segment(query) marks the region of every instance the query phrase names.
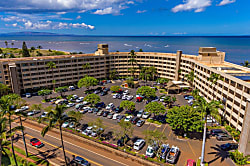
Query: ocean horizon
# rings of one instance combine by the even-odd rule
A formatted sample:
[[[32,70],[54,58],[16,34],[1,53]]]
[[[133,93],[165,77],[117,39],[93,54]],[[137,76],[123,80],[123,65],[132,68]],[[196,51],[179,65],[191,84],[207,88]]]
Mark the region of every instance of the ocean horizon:
[[[5,47],[5,41],[8,41],[10,48],[12,42],[15,43],[13,47],[18,48],[22,48],[22,43],[24,40],[29,48],[33,46],[36,47],[39,45],[44,49],[51,49],[63,51],[74,52],[92,53],[96,51],[97,47],[97,44],[104,43],[109,44],[109,51],[112,52],[118,51],[123,52],[128,52],[131,50],[139,51],[137,50],[141,49],[146,52],[159,52],[174,53],[178,50],[182,50],[184,54],[198,55],[199,47],[216,47],[218,51],[222,51],[226,52],[226,61],[238,64],[242,63],[246,60],[250,61],[250,36],[89,36],[67,35],[45,35],[37,36],[8,35],[4,36],[0,36],[0,47]]]

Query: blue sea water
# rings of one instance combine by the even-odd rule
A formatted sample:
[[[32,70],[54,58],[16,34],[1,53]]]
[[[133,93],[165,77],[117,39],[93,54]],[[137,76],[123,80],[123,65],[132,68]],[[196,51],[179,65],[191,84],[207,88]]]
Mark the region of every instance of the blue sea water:
[[[4,41],[8,41],[10,47],[12,47],[10,43],[13,42],[15,47],[21,48],[23,40],[25,41],[28,47],[36,47],[40,45],[45,49],[53,49],[67,51],[72,52],[76,52],[93,53],[97,48],[97,44],[104,43],[109,44],[109,49],[111,52],[118,51],[128,51],[133,50],[137,51],[142,48],[146,52],[164,52],[173,53],[178,50],[182,50],[184,54],[190,54],[197,55],[199,47],[216,47],[217,50],[226,52],[226,61],[232,62],[238,64],[239,64],[246,60],[250,61],[250,37],[242,37],[238,36],[228,37],[194,37],[188,36],[174,37],[163,37],[143,36],[139,37],[111,36],[0,36],[0,47],[5,47]]]

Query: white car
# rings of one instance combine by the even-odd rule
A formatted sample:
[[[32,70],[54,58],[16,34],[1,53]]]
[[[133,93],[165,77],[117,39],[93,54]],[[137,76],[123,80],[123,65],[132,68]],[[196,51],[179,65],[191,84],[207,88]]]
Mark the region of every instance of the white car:
[[[27,113],[28,116],[32,116],[36,113],[33,111],[31,111]]]
[[[153,157],[155,152],[154,147],[149,145],[147,148],[146,152],[146,156],[153,158],[151,157]]]
[[[77,95],[73,95],[72,97],[73,99],[77,99],[79,97]]]
[[[72,122],[69,124],[69,128],[74,128],[75,124],[76,123]]]
[[[88,112],[90,108],[91,107],[84,107],[78,112],[83,113],[84,112]]]
[[[76,104],[74,103],[69,103],[66,105],[69,109],[69,107],[72,107]]]
[[[143,119],[146,119],[150,117],[151,113],[147,112],[144,112],[142,116]]]
[[[112,119],[114,120],[118,119],[116,118],[121,114],[114,113],[116,114],[114,114]]]
[[[20,108],[24,111],[29,109],[29,106],[23,106]]]
[[[133,98],[132,94],[131,96],[127,96],[127,100],[132,100]]]
[[[45,118],[48,113],[49,112],[43,112],[41,116],[43,118]]]
[[[84,97],[78,97],[80,98],[76,99],[76,102],[79,103],[83,101]]]
[[[107,105],[106,108],[108,110],[109,110],[115,107],[113,103],[111,103]]]
[[[23,111],[22,109],[16,109],[17,110],[13,111],[17,113]]]
[[[134,144],[133,148],[138,151],[138,150],[142,149],[142,148],[145,144],[145,140],[143,139],[137,139],[135,143]]]
[[[125,120],[123,121],[129,122],[131,120],[132,116],[130,115],[131,116],[126,116]]]
[[[75,90],[75,87],[73,86],[69,86],[70,91],[71,90]]]
[[[116,92],[113,96],[114,100],[115,99],[119,96],[118,95]]]
[[[128,95],[123,95],[122,98],[122,100],[127,100]]]
[[[63,128],[67,128],[69,126],[69,122],[64,122],[62,125]]]
[[[85,105],[89,104],[89,102],[85,101],[81,104]]]
[[[128,95],[129,94],[128,90],[125,90],[123,93],[123,95]]]
[[[137,117],[140,118],[141,118],[144,112],[144,110],[142,108],[139,112],[138,110]]]

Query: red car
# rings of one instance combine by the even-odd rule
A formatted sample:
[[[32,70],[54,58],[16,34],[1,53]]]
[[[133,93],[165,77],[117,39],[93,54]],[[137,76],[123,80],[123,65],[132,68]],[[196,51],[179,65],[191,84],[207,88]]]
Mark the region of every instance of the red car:
[[[39,148],[45,145],[40,141],[40,140],[36,138],[32,138],[30,141],[30,143],[31,145],[36,147]]]
[[[142,102],[143,98],[144,97],[137,97],[136,100],[136,102]]]
[[[194,160],[190,159],[187,160],[187,165],[185,166],[196,166],[196,162]]]

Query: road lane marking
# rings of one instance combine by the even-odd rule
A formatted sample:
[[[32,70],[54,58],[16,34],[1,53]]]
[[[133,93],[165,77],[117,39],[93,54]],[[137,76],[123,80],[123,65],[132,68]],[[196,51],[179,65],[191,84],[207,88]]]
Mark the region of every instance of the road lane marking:
[[[190,141],[187,141],[189,146],[191,150],[194,155],[195,157],[196,155],[190,143],[188,142]]]
[[[115,162],[123,165],[127,166],[129,166],[125,164],[110,158],[102,155],[98,153],[92,151],[84,148],[82,147],[80,147],[76,145],[64,140],[64,142],[65,142],[78,148],[80,148],[84,150],[88,151],[102,157]],[[58,140],[61,140],[57,138],[48,134],[45,136],[48,136]],[[29,127],[25,126],[25,128],[29,128],[29,129],[37,132],[40,132],[36,130]]]
[[[91,160],[85,157],[78,155],[67,150],[64,151],[72,155],[79,156],[86,159],[87,160],[94,164],[98,165],[99,166],[104,166]],[[55,148],[62,150],[62,147],[59,147],[49,143],[48,142],[41,139],[41,141]],[[28,137],[33,138],[34,138],[34,137],[26,133],[25,135]]]

